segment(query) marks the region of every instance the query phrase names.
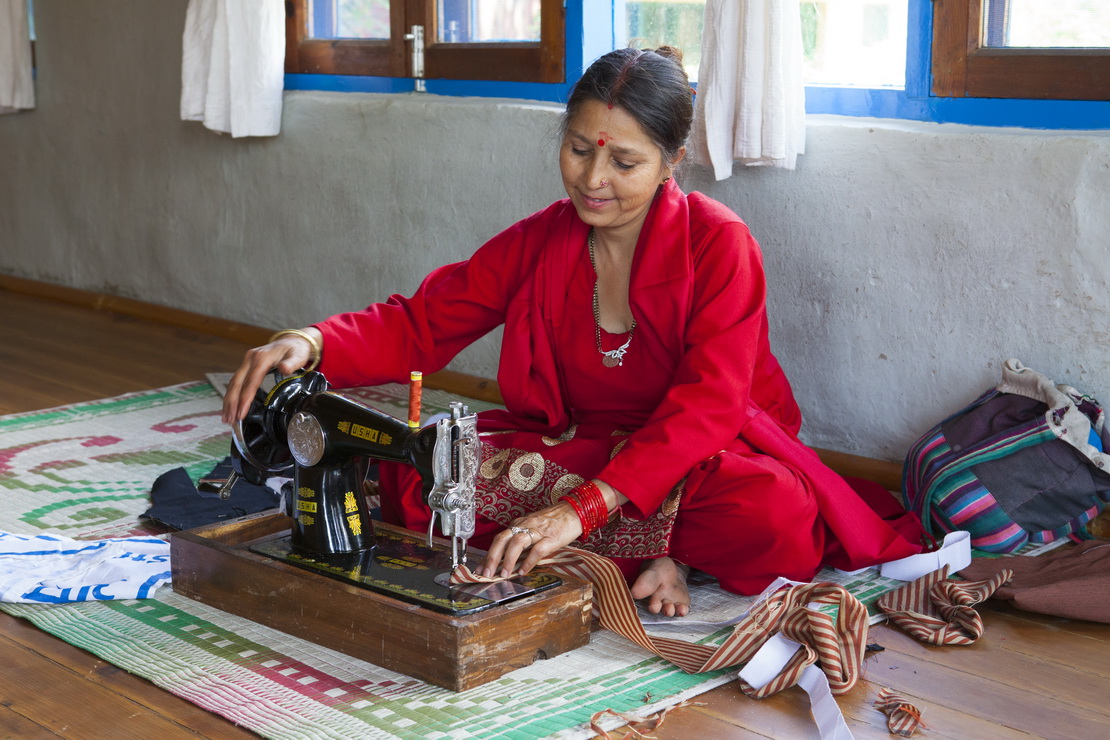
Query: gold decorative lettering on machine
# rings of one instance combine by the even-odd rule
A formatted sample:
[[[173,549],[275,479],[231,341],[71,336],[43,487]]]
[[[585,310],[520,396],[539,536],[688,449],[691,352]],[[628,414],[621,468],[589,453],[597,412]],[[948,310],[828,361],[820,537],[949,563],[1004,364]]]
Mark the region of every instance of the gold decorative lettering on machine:
[[[378,442],[379,430],[370,428],[359,424],[349,423],[349,435],[373,442]]]
[[[349,421],[339,421],[336,426],[339,431],[353,437],[388,446],[393,444],[394,437],[388,432]]]

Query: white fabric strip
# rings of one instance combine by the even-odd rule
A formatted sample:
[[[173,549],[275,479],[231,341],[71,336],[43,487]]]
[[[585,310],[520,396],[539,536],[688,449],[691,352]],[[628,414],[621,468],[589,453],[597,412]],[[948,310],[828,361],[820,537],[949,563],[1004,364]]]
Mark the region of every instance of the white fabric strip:
[[[947,565],[951,574],[969,566],[971,562],[971,537],[968,531],[954,531],[945,536],[939,549],[931,552],[923,553],[883,564],[879,572],[885,577],[906,581],[912,581],[942,568]]]
[[[947,534],[937,550],[911,556],[876,566],[872,566],[854,571],[836,570],[847,575],[862,573],[878,568],[882,576],[892,579],[906,581],[914,581],[947,565],[950,573],[955,573],[971,564],[971,534],[966,531],[955,531]]]
[[[815,664],[807,667],[797,683],[806,691],[810,698],[811,710],[823,740],[853,740],[853,736],[831,691],[826,674]]]
[[[832,693],[825,673],[815,664],[811,664],[803,672],[797,684],[808,693],[813,716],[823,740],[852,740],[853,736]],[[739,673],[739,677],[756,689],[763,687],[781,673],[787,663],[802,645],[780,634],[770,637]]]

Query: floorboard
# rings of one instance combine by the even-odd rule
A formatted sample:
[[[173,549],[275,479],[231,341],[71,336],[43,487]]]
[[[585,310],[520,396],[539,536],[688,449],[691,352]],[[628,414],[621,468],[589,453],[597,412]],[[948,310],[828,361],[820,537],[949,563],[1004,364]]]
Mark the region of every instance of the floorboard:
[[[886,625],[873,627],[868,640],[886,649],[867,654],[862,681],[838,701],[856,738],[889,738],[883,715],[871,706],[881,688],[890,687],[906,695],[921,709],[928,728],[919,737],[984,740],[994,738],[1106,738],[1110,729],[1110,626],[1032,614],[994,603],[980,606],[987,632],[972,647],[927,647]],[[182,383],[234,368],[248,345],[239,339],[152,320],[0,288],[0,315],[4,315],[5,337],[0,347],[0,413],[24,412]],[[40,631],[25,621],[0,615],[0,737],[39,738],[110,738],[133,737],[246,738],[253,734]],[[748,699],[732,683],[695,698],[697,704],[674,710],[651,736],[661,740],[700,738],[818,738],[804,694],[796,688],[762,701]],[[627,729],[613,733],[614,738],[635,738]]]

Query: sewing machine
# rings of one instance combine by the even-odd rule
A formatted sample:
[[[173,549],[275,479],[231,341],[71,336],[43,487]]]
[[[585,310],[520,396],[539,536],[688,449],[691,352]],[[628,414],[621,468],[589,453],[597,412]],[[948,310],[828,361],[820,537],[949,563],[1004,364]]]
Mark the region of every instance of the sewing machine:
[[[255,552],[451,614],[470,613],[556,586],[562,581],[550,573],[537,572],[493,584],[451,585],[450,575],[467,560],[466,546],[475,529],[475,500],[480,451],[476,419],[461,402],[451,402],[448,416],[420,429],[418,401],[408,423],[330,389],[322,373],[308,372],[279,381],[267,394],[260,390],[246,417],[233,427],[232,460],[235,472],[219,492],[226,499],[239,476],[259,485],[272,477],[293,477],[286,498],[286,513],[294,520],[290,536],[252,546]],[[411,465],[421,476],[423,497],[432,514],[423,544],[413,535],[376,534],[362,489],[367,460],[386,460]],[[437,520],[443,536],[450,539],[450,557],[433,541]]]
[[[266,512],[173,534],[171,541],[172,586],[181,595],[352,656],[457,692],[474,688],[543,657],[553,657],[589,642],[592,601],[590,584],[540,571],[493,584],[450,585],[450,573],[467,559],[467,540],[474,532],[475,493],[480,457],[476,420],[461,403],[451,404],[448,416],[422,428],[412,400],[407,423],[330,389],[320,373],[309,372],[279,381],[268,393],[259,392],[245,419],[233,429],[232,458],[237,474],[259,485],[273,477],[291,478],[285,512]],[[362,491],[363,474],[369,460],[387,460],[410,465],[420,474],[433,521],[424,535],[372,520]],[[436,521],[447,542],[432,537]]]

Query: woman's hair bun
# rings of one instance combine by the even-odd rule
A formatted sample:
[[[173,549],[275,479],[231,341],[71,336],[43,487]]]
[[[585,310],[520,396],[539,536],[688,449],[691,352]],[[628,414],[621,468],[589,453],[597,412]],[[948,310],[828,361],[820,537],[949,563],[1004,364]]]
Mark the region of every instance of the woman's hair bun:
[[[682,66],[683,57],[683,53],[681,49],[673,46],[665,45],[652,50],[657,54],[673,61],[680,66]]]

